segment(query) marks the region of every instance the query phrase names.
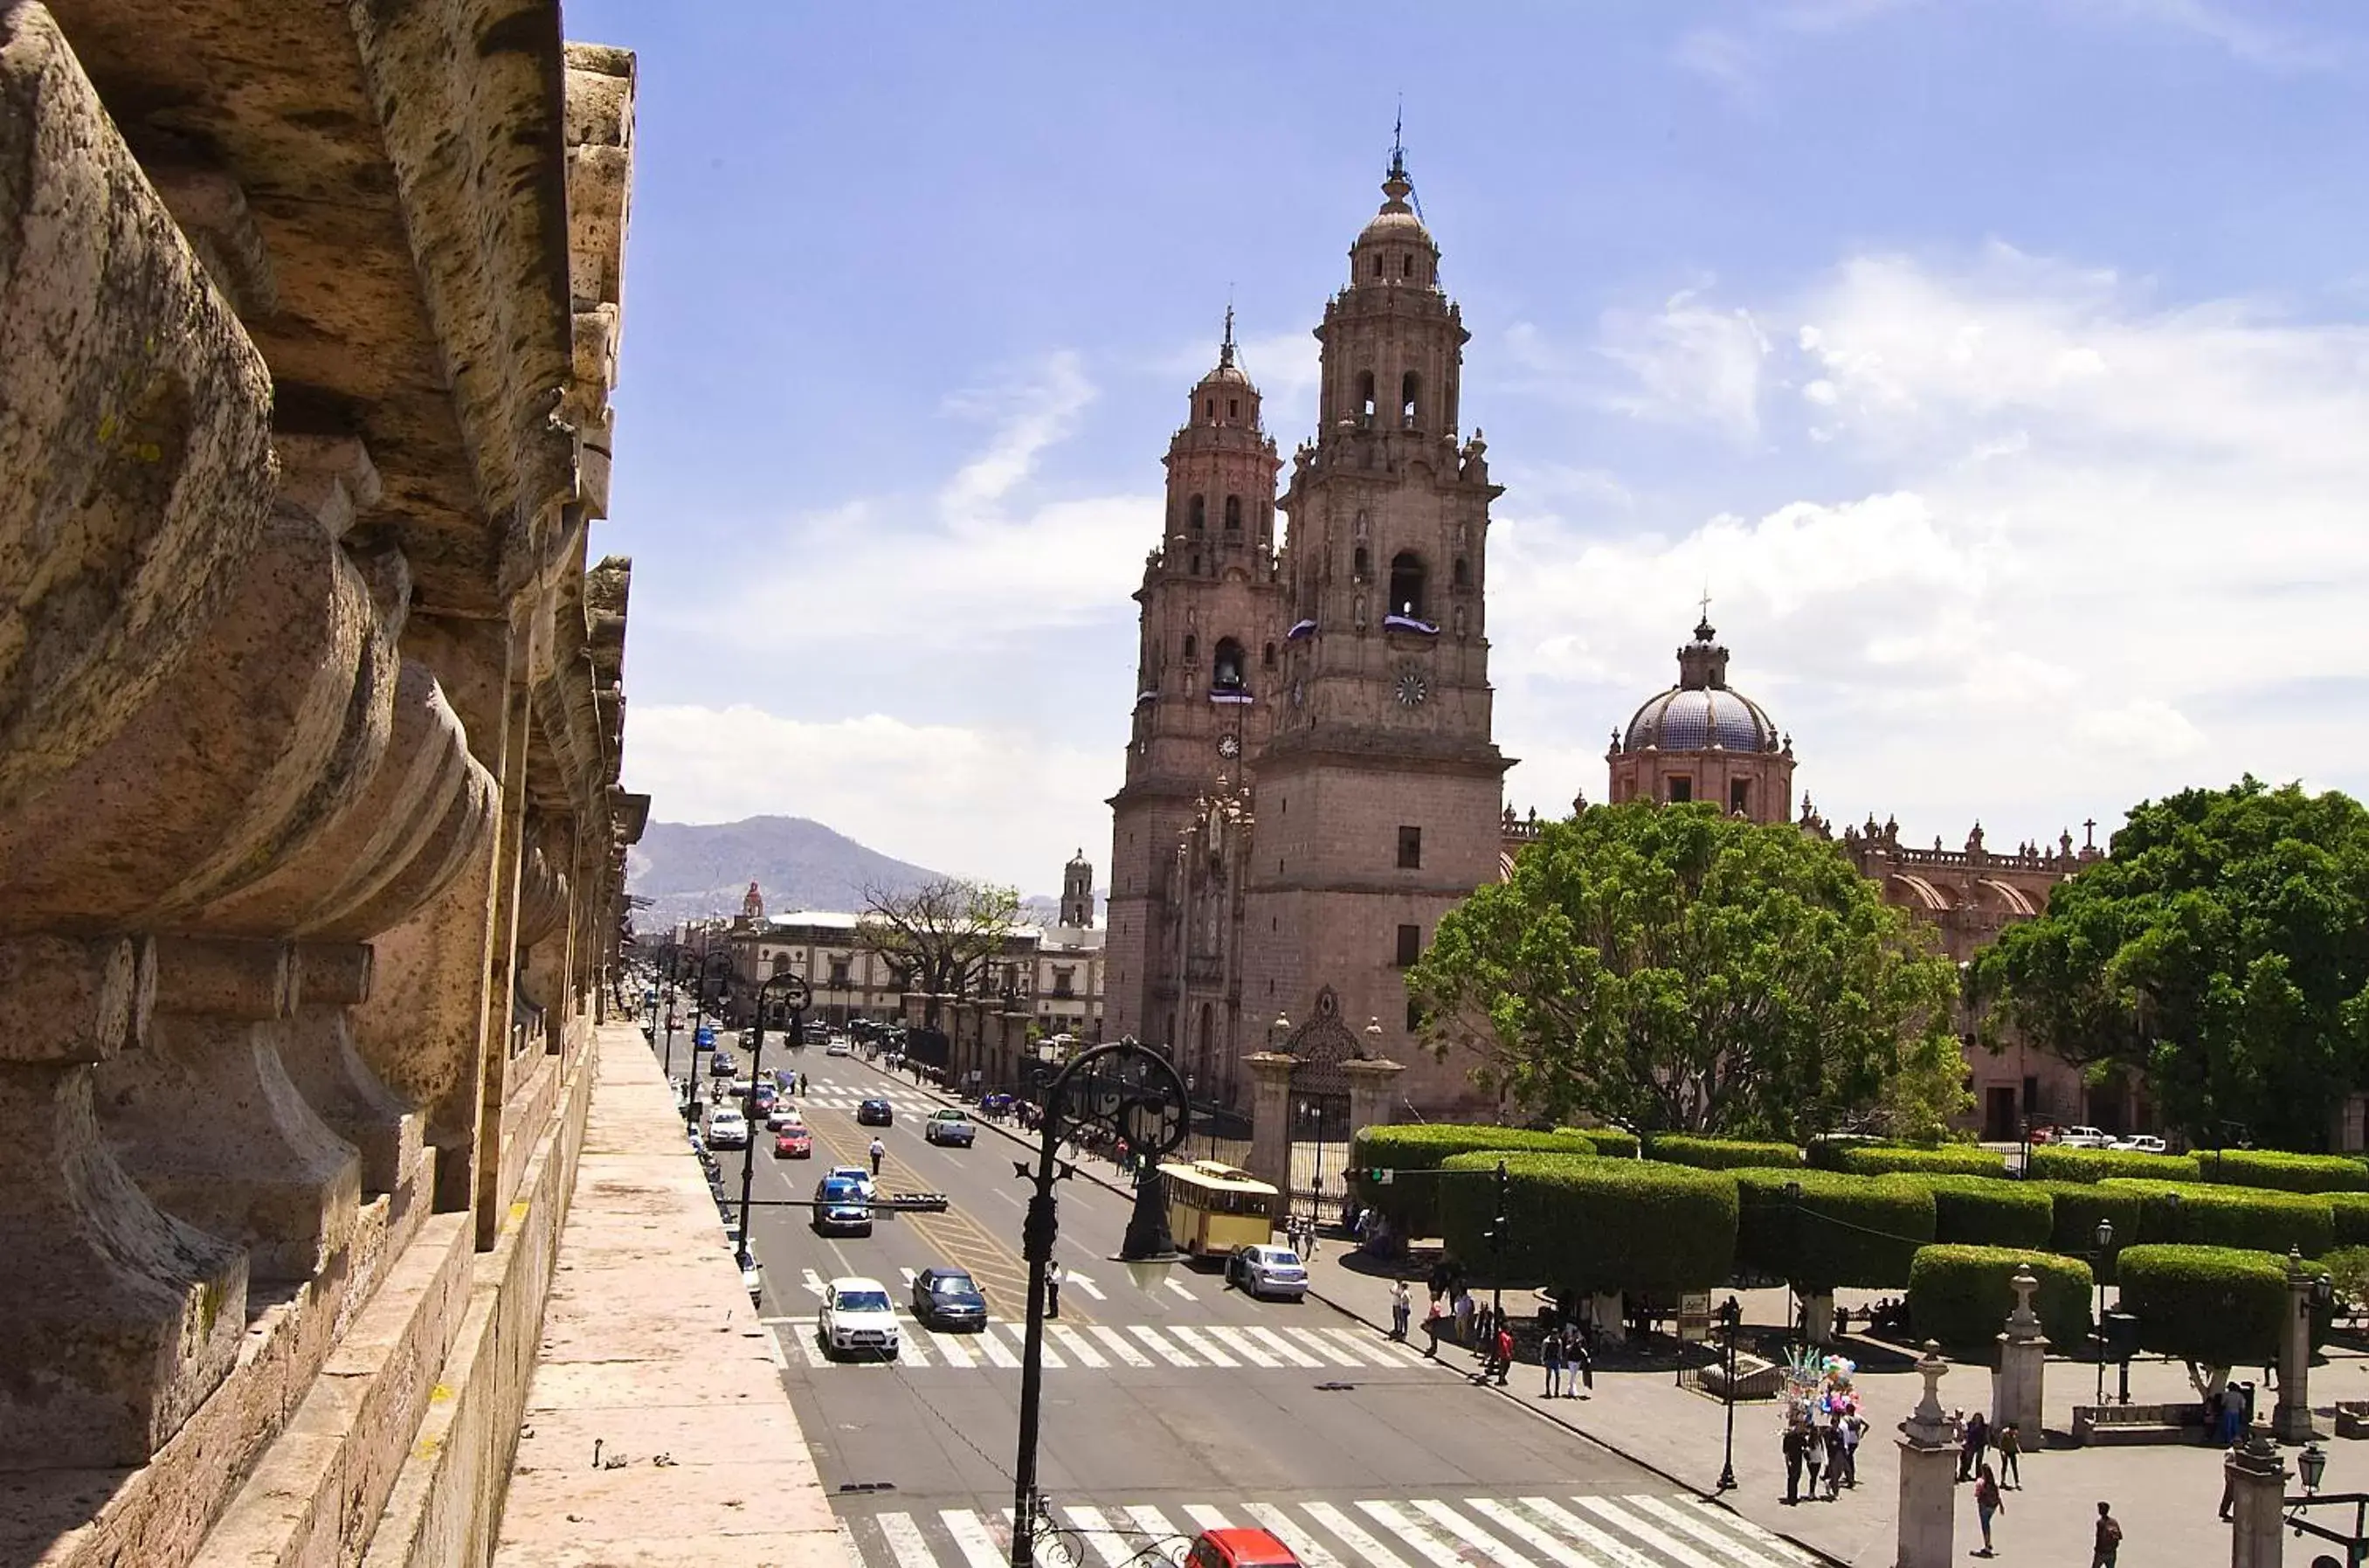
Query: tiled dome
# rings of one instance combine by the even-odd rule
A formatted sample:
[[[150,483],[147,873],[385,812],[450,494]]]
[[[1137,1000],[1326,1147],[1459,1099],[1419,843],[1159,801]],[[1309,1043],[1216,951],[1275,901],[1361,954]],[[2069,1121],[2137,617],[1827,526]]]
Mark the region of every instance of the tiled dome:
[[[1694,643],[1679,651],[1680,683],[1647,700],[1633,715],[1622,737],[1622,750],[1700,750],[1714,749],[1751,752],[1776,752],[1784,747],[1779,729],[1762,707],[1725,685],[1727,650],[1715,645],[1715,633],[1706,621],[1696,627]]]

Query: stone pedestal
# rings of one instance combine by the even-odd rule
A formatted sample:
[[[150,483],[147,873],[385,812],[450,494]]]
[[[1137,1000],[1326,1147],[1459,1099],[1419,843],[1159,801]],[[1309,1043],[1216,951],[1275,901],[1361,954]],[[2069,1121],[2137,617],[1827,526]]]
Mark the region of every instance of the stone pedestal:
[[[2018,1427],[2026,1452],[2037,1449],[2043,1427],[2043,1379],[2047,1342],[2031,1300],[2040,1285],[2028,1265],[2020,1266],[2010,1282],[2017,1302],[1997,1339],[1999,1360],[1992,1389],[1991,1429],[1995,1432],[2010,1424]]]
[[[2308,1397],[2312,1276],[2305,1271],[2299,1253],[2292,1248],[2286,1261],[2286,1309],[2280,1343],[2277,1400],[2272,1420],[2272,1434],[2281,1441],[2298,1444],[2311,1440],[2316,1435]]]
[[[1397,1102],[1396,1079],[1406,1070],[1402,1064],[1378,1059],[1355,1059],[1340,1063],[1349,1082],[1349,1125],[1352,1138],[1364,1127],[1391,1124]]]
[[[2283,1536],[2282,1502],[2288,1471],[2269,1439],[2258,1436],[2230,1451],[2225,1461],[2225,1479],[2232,1498],[2233,1509],[2230,1557],[2232,1568],[2280,1568]]]
[[[1834,1296],[1831,1289],[1811,1289],[1802,1292],[1801,1298],[1805,1319],[1803,1329],[1807,1342],[1813,1345],[1828,1346],[1834,1342]]]
[[[1928,1340],[1916,1368],[1924,1379],[1923,1398],[1909,1417],[1900,1424],[1896,1568],[1954,1568],[1954,1499],[1959,1429],[1938,1401],[1938,1380],[1948,1369],[1936,1343]]]
[[[1290,1080],[1298,1060],[1288,1053],[1256,1052],[1242,1059],[1253,1073],[1253,1132],[1249,1168],[1255,1178],[1272,1184],[1288,1197],[1290,1188]]]

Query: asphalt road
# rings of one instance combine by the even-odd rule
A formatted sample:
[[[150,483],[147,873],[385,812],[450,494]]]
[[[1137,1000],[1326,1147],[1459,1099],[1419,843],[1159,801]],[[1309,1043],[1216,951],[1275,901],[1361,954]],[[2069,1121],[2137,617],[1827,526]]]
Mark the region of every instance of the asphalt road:
[[[1082,1178],[1062,1186],[1059,1257],[1070,1278],[1047,1345],[1038,1482],[1061,1529],[1038,1561],[1090,1568],[1160,1568],[1198,1528],[1264,1524],[1291,1544],[1310,1568],[1801,1568],[1803,1553],[1545,1419],[1523,1402],[1481,1387],[1318,1302],[1256,1302],[1225,1288],[1216,1270],[1178,1269],[1168,1287],[1143,1293],[1113,1264],[1127,1200]],[[880,1214],[870,1239],[818,1237],[802,1209],[757,1208],[751,1241],[767,1276],[761,1309],[820,1475],[868,1568],[997,1568],[1007,1559],[1025,1280],[1017,1241],[1028,1186],[1013,1171],[1027,1150],[985,1124],[969,1150],[925,1145],[920,1123],[939,1102],[861,1061],[809,1048],[784,1059],[769,1041],[768,1064],[795,1063],[814,1080],[801,1107],[815,1137],[812,1161],[777,1160],[760,1128],[753,1195],[807,1197],[828,1164],[862,1164],[876,1129],[888,1149],[881,1191],[943,1191],[952,1202],[945,1214]],[[992,1321],[984,1334],[933,1334],[907,1319],[899,1361],[832,1363],[820,1355],[812,1322],[823,1280],[869,1275],[906,1307],[911,1272],[937,1262],[966,1266],[985,1290]],[[855,1101],[873,1093],[890,1098],[898,1118],[884,1131],[855,1125]],[[724,1155],[727,1185],[738,1196],[738,1156]]]

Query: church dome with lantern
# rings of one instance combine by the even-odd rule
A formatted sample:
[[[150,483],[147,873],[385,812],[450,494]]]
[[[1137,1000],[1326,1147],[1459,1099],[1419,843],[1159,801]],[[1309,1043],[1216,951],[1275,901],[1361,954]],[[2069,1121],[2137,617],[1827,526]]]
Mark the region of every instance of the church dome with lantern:
[[[1635,710],[1624,729],[1614,732],[1608,755],[1612,802],[1648,798],[1671,803],[1709,802],[1759,821],[1788,821],[1793,758],[1791,743],[1760,704],[1727,685],[1728,654],[1705,613],[1689,643],[1677,651],[1678,682],[1649,698]]]
[[[1621,738],[1622,748],[1694,750],[1716,749],[1741,751],[1778,751],[1783,745],[1773,721],[1759,704],[1726,685],[1727,650],[1715,643],[1716,632],[1705,620],[1695,628],[1694,642],[1679,650],[1679,683],[1650,698],[1636,710]]]

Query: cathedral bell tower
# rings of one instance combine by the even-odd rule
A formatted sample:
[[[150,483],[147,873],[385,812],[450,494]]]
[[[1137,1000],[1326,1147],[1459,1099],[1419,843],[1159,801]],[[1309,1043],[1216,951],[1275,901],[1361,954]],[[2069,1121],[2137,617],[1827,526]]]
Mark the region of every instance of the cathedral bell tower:
[[[1258,933],[1253,1006],[1308,1019],[1326,989],[1368,1047],[1409,1065],[1404,1089],[1443,1113],[1473,1096],[1467,1062],[1435,1063],[1413,1040],[1402,970],[1431,942],[1439,916],[1498,873],[1502,775],[1509,761],[1494,747],[1484,599],[1489,504],[1501,492],[1489,481],[1482,439],[1459,431],[1461,351],[1470,336],[1438,280],[1439,249],[1417,211],[1402,153],[1394,147],[1379,210],[1350,247],[1348,283],[1331,298],[1318,329],[1322,369],[1318,435],[1296,452],[1283,506],[1290,520],[1281,701],[1255,776],[1258,842],[1247,924]]]
[[[1239,789],[1248,766],[1266,743],[1275,719],[1283,630],[1274,498],[1280,457],[1261,422],[1260,394],[1238,363],[1230,307],[1218,362],[1191,390],[1186,418],[1168,448],[1164,537],[1148,557],[1140,588],[1139,680],[1123,787],[1112,799],[1114,832],[1104,979],[1109,1032],[1168,1045],[1178,1039],[1182,887],[1176,869],[1177,846],[1196,818],[1197,804],[1221,781]]]

